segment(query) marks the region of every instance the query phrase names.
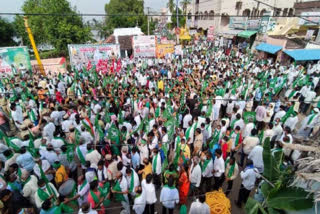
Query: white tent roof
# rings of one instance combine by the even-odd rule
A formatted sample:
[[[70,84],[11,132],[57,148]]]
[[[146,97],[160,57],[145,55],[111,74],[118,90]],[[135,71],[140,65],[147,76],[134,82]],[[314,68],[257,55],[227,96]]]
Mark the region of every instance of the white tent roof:
[[[132,28],[118,28],[114,29],[113,35],[116,36],[126,36],[139,35],[143,35],[143,33],[140,28],[136,27]]]

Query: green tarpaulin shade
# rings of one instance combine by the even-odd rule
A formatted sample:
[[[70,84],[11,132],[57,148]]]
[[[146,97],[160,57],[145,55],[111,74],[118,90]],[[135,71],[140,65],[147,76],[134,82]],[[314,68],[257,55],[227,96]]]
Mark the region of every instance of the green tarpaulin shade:
[[[248,39],[249,38],[253,35],[257,33],[257,31],[243,31],[237,34],[239,35],[236,36]]]

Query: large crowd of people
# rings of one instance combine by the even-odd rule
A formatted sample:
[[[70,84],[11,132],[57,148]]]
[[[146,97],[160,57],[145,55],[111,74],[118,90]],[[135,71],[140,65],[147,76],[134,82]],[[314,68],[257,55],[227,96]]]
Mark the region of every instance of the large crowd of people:
[[[2,214],[35,213],[45,214],[62,213],[113,213],[109,208],[116,204],[122,207],[122,213],[148,214],[157,212],[172,214],[176,209],[183,213],[210,213],[210,208],[206,203],[205,193],[220,189],[225,184],[224,191],[227,196],[236,191],[238,195],[236,206],[243,206],[264,170],[263,157],[263,146],[265,142],[271,143],[273,153],[282,152],[285,164],[292,164],[300,155],[299,151],[282,148],[286,144],[293,144],[297,137],[318,138],[320,134],[320,98],[319,91],[320,63],[315,62],[301,65],[292,64],[282,65],[270,59],[262,60],[255,55],[231,45],[226,49],[217,47],[211,42],[200,39],[185,47],[182,56],[171,55],[161,59],[151,58],[113,58],[104,61],[84,63],[63,74],[48,73],[47,76],[18,69],[2,78],[0,86],[0,209]],[[233,189],[233,182],[241,177],[241,189]],[[161,210],[157,210],[156,203],[161,204]]]

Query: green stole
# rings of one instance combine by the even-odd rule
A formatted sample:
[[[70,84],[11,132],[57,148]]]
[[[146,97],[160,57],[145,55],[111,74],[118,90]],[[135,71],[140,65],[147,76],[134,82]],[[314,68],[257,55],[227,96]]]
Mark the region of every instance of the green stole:
[[[131,173],[130,186],[129,190],[130,192],[134,192],[134,172],[135,171],[131,170],[132,172]]]
[[[201,164],[201,170],[203,173],[206,169],[206,168],[208,165],[210,161],[211,160],[205,160],[203,164]],[[201,163],[202,163],[202,162],[201,161]]]
[[[235,134],[236,134],[235,142],[234,146],[235,145],[236,148],[238,146],[240,137],[240,133],[239,133],[235,133],[234,130],[230,136],[232,136],[233,132]]]
[[[120,202],[122,201],[126,201],[123,195],[123,194],[116,193],[115,196],[116,201]],[[114,191],[122,192],[119,181],[117,180],[113,188]]]
[[[288,98],[291,99],[294,95],[296,92],[295,90],[291,90],[293,91],[289,94]]]
[[[187,128],[186,133],[186,139],[188,140],[190,137],[190,133],[192,126],[191,126]]]
[[[19,189],[16,185],[15,183],[9,182],[8,181],[8,186],[10,186],[13,191],[19,191]]]
[[[42,189],[40,188],[38,188],[37,192],[40,199],[43,201],[47,200],[50,196],[49,194]]]
[[[230,124],[231,129],[234,129],[234,126],[237,121],[239,121],[239,119],[236,119],[232,121],[231,126]]]
[[[312,114],[312,115],[308,120],[307,125],[309,125],[312,121],[316,115],[317,114]]]
[[[77,147],[77,150],[76,148],[78,156],[80,161],[82,165],[85,165],[86,161],[85,158],[82,153],[79,147]]]
[[[234,172],[235,164],[235,163],[232,165],[230,165],[230,168],[227,175],[228,178],[231,178]],[[227,167],[228,163],[229,165],[230,158],[228,157],[225,163],[225,167]]]
[[[157,161],[159,153],[156,153],[158,154],[154,157],[152,165],[152,169],[154,173],[156,173],[157,163]]]

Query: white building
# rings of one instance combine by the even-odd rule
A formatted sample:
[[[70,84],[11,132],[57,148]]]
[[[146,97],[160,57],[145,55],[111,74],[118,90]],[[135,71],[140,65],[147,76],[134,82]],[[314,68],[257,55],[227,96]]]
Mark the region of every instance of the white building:
[[[266,13],[269,13],[270,15],[287,16],[292,16],[294,13],[294,3],[298,0],[192,0],[187,10],[188,12],[188,23],[189,27],[193,27],[197,28],[208,29],[209,26],[214,26],[215,31],[221,31],[228,26],[230,20],[230,16],[245,16],[252,20],[256,16],[261,16]]]

